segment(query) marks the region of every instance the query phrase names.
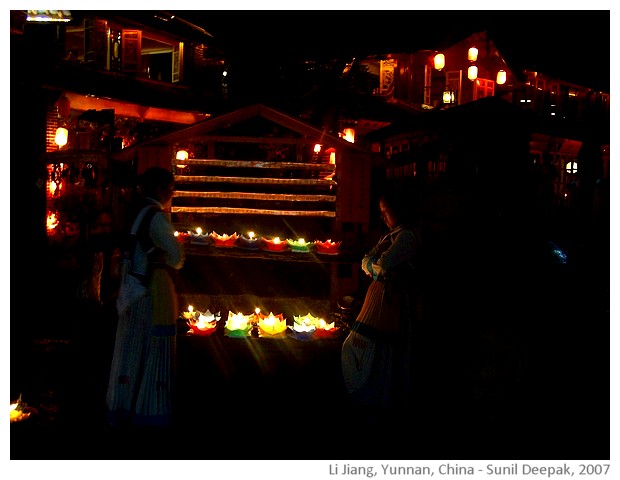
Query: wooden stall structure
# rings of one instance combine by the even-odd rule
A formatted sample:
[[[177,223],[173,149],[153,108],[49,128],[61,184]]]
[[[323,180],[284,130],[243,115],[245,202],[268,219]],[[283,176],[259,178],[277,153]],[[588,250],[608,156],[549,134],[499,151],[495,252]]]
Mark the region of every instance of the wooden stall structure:
[[[170,213],[172,221],[179,232],[196,234],[199,227],[204,234],[243,235],[251,231],[264,238],[298,239],[342,242],[338,255],[301,254],[292,252],[273,253],[259,249],[219,248],[197,242],[189,242],[186,249],[187,259],[184,271],[188,279],[181,293],[196,293],[218,284],[217,294],[251,293],[254,289],[258,295],[277,295],[259,281],[252,284],[231,278],[234,264],[244,272],[268,269],[291,273],[292,280],[281,282],[302,291],[304,286],[311,287],[314,273],[327,272],[329,302],[334,307],[338,298],[357,289],[362,238],[368,232],[373,154],[353,144],[324,132],[300,120],[268,106],[256,104],[206,120],[119,153],[115,160],[136,160],[137,174],[153,165],[171,167],[175,175],[175,192]]]

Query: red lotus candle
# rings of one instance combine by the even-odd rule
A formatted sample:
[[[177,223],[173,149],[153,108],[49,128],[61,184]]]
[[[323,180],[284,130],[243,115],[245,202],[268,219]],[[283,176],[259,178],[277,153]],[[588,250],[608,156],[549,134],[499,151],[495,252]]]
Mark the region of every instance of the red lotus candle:
[[[340,331],[339,327],[335,327],[335,322],[328,323],[323,319],[319,319],[316,331],[315,333],[317,337],[332,337],[337,335]]]
[[[284,251],[288,249],[288,243],[281,241],[279,237],[275,237],[271,240],[267,238],[263,237],[262,240],[262,248],[265,250],[275,252],[280,252]]]
[[[219,312],[212,314],[208,309],[206,312],[202,313],[198,311],[194,311],[190,305],[189,312],[184,312],[184,316],[187,318],[187,313],[189,313],[189,317],[187,323],[192,333],[199,335],[209,335],[216,331],[221,316]]]
[[[190,241],[191,237],[189,231],[183,232],[175,231],[175,236],[180,243],[186,243]]]
[[[238,238],[238,234],[236,232],[231,235],[225,234],[220,235],[214,231],[210,235],[214,243],[214,246],[217,247],[230,248],[234,246]]]
[[[329,255],[335,255],[339,254],[340,247],[342,242],[341,241],[335,242],[329,239],[324,242],[317,240],[314,243],[317,253]]]

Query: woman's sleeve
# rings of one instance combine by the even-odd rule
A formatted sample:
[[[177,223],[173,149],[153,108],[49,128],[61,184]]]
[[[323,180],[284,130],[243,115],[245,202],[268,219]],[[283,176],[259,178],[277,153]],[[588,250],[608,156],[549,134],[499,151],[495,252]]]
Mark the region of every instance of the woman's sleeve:
[[[183,266],[185,258],[183,246],[177,239],[174,234],[174,228],[167,218],[166,214],[162,212],[158,212],[153,218],[150,227],[150,231],[151,237],[155,245],[166,252],[166,262],[171,268],[179,269]]]
[[[372,265],[375,276],[378,277],[389,275],[394,269],[397,266],[412,259],[417,247],[417,238],[413,231],[408,229],[403,229],[394,240],[392,244]]]

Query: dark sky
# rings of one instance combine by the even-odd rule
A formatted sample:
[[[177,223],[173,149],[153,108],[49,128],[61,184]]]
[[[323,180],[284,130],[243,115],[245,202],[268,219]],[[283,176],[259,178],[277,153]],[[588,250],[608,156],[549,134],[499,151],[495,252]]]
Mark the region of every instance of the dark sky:
[[[610,91],[610,10],[593,10],[368,10],[217,10],[213,11],[187,10],[173,11],[178,15],[196,23],[214,35],[229,56],[257,63],[272,55],[280,55],[289,59],[311,55],[324,57],[432,49],[438,49],[471,33],[486,30],[510,66],[519,70],[525,68],[538,70],[578,84]]]

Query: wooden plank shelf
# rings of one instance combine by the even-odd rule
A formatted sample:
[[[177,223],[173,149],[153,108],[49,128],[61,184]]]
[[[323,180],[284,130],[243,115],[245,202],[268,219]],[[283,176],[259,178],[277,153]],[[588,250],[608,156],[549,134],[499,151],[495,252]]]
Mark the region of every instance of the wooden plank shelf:
[[[246,208],[224,207],[190,206],[173,206],[170,213],[190,213],[213,214],[241,214],[264,215],[290,216],[313,217],[336,217],[335,211],[317,210],[286,210],[264,209]]]

